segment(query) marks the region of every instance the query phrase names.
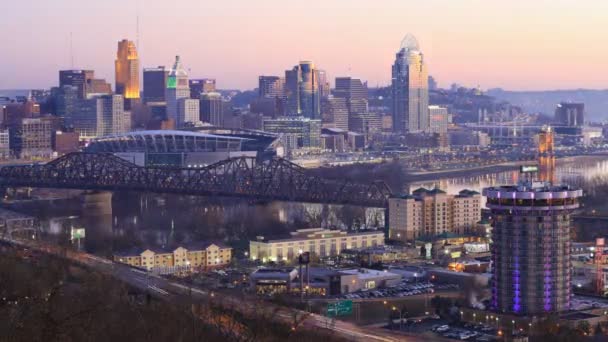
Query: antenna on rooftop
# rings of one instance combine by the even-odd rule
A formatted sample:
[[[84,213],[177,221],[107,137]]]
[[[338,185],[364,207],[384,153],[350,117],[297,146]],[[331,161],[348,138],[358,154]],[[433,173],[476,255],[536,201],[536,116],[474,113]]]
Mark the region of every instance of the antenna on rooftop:
[[[73,35],[71,31],[70,33],[70,57],[71,69],[74,69],[74,62],[73,45]]]
[[[138,50],[140,50],[139,39],[139,2],[140,1],[136,0],[136,45]]]

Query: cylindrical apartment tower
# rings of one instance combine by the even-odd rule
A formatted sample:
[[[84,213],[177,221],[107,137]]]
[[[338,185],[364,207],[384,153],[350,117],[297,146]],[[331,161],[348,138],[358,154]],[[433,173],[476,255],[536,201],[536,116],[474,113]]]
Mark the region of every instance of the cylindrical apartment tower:
[[[487,197],[487,207],[491,210],[492,242],[491,252],[493,265],[492,272],[492,300],[491,305],[494,310],[522,315],[539,315],[564,311],[570,308],[571,285],[570,234],[571,223],[570,215],[573,210],[579,207],[579,199],[582,195],[582,190],[563,186],[554,186],[546,182],[529,182],[514,186],[491,187],[483,190],[483,195]]]

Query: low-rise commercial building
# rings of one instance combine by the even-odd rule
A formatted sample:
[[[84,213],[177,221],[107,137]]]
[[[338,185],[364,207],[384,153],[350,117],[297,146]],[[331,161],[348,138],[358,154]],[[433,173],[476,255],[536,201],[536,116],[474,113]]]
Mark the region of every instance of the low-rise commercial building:
[[[232,256],[232,249],[219,243],[201,243],[197,244],[191,244],[171,250],[160,248],[138,249],[114,254],[113,261],[124,263],[134,267],[138,267],[161,273],[172,273],[183,270],[200,268],[210,268],[226,266],[230,263]]]
[[[271,261],[283,261],[287,262],[294,261],[302,252],[309,252],[314,256],[319,257],[323,257],[339,255],[343,250],[357,248],[374,247],[384,245],[384,232],[380,231],[366,231],[354,233],[348,233],[347,231],[323,229],[324,228],[313,228],[309,229],[301,229],[291,233],[289,238],[272,240],[267,240],[262,237],[258,237],[258,240],[250,242],[250,256],[252,260]]]

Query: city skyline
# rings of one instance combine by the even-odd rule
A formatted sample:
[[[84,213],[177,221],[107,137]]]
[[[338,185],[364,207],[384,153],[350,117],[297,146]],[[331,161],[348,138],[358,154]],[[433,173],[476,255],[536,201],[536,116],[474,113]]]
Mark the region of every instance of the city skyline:
[[[600,68],[608,53],[602,45],[594,43],[600,40],[607,4],[588,1],[534,2],[514,1],[502,4],[472,1],[466,4],[437,0],[422,4],[405,1],[385,1],[380,8],[369,1],[335,1],[330,4],[312,0],[304,4],[287,4],[272,0],[251,3],[236,0],[220,3],[199,2],[184,0],[169,4],[156,1],[123,3],[113,0],[92,4],[83,4],[70,0],[59,0],[47,9],[31,0],[11,4],[8,9],[11,14],[0,25],[4,32],[12,32],[0,39],[3,46],[13,46],[3,56],[4,62],[0,68],[0,89],[45,88],[56,84],[56,70],[71,68],[70,31],[72,36],[74,69],[95,69],[96,74],[112,83],[116,43],[123,38],[139,42],[140,67],[170,66],[174,55],[182,56],[192,77],[209,77],[218,79],[218,89],[254,89],[259,75],[281,75],[285,69],[302,60],[312,60],[318,67],[327,71],[330,80],[337,76],[354,76],[368,81],[371,87],[390,84],[390,65],[402,39],[409,31],[418,38],[429,66],[429,71],[443,88],[454,82],[473,87],[479,85],[484,89],[496,87],[517,90],[603,88],[608,72]],[[37,30],[22,22],[46,23],[51,19],[54,24],[44,28],[45,36],[41,39]],[[297,25],[307,11],[315,14],[306,19],[308,25]],[[136,24],[139,11],[139,37]],[[584,58],[584,63],[572,63]]]

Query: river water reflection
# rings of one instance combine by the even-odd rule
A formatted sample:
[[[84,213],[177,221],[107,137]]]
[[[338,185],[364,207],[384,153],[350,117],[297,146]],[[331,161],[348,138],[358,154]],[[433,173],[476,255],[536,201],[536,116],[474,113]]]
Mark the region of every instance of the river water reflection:
[[[68,241],[71,227],[85,227],[86,237],[79,242],[80,248],[102,255],[110,255],[115,251],[128,249],[137,246],[174,246],[186,241],[219,240],[245,251],[250,240],[260,236],[284,235],[298,228],[321,227],[384,227],[384,210],[378,209],[343,206],[278,202],[254,203],[243,200],[171,195],[132,193],[96,193],[76,197],[68,200],[50,201],[34,201],[15,204],[12,208],[37,218],[47,238]],[[608,159],[604,157],[579,157],[557,161],[557,176],[563,183],[583,187],[586,193],[593,195],[595,184],[608,184]],[[421,186],[429,188],[438,187],[450,193],[456,193],[463,189],[480,190],[486,186],[515,184],[520,176],[518,171],[489,173],[476,173],[470,177],[443,178],[404,185],[404,189],[412,190]],[[579,236],[588,238],[589,234],[579,227]],[[593,223],[587,227],[596,227]]]

